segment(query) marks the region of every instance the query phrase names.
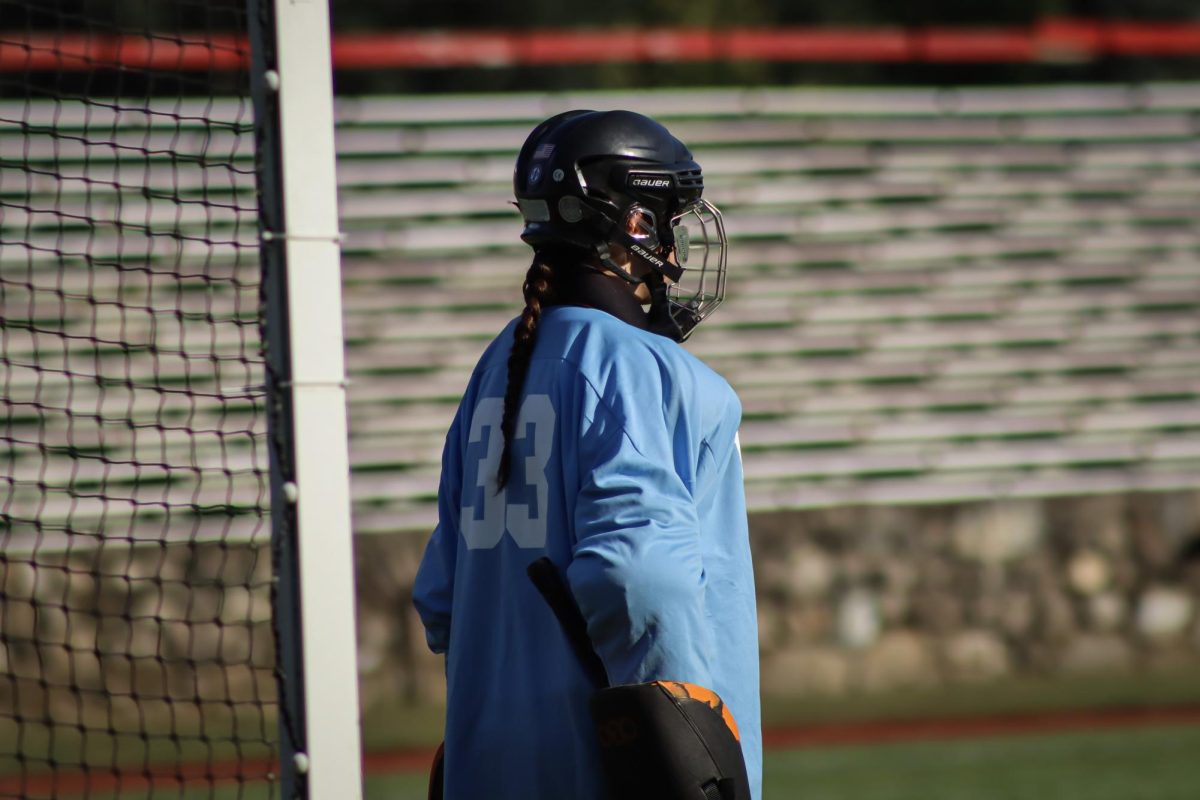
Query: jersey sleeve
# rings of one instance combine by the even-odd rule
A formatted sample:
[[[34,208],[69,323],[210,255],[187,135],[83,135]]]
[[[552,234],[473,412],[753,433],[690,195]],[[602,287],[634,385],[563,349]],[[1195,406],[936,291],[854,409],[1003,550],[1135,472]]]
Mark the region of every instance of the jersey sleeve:
[[[673,432],[664,417],[662,398],[651,390],[645,401],[625,404],[626,413],[615,413],[598,402],[593,420],[580,438],[581,480],[574,513],[575,545],[567,576],[573,593],[587,621],[589,634],[613,685],[667,679],[711,685],[712,635],[705,611],[706,578],[700,548],[697,512],[691,489],[676,471]]]
[[[459,463],[461,459],[458,443],[462,410],[461,406],[448,432],[443,452],[442,469],[438,495],[438,511],[439,521],[427,545],[415,579],[413,590],[413,602],[425,628],[428,646],[434,653],[445,653],[449,646],[451,617],[461,509],[461,488],[454,477],[460,474]]]

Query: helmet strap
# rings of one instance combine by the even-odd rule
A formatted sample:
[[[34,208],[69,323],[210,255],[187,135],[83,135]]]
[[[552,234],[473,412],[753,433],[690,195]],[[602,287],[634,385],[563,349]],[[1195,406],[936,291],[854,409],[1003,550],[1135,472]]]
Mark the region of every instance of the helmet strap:
[[[631,285],[635,287],[645,281],[636,277],[629,273],[627,269],[617,264],[612,258],[609,241],[601,241],[595,244],[594,249],[600,262],[604,267],[623,279]]]
[[[683,269],[676,264],[671,263],[666,257],[660,256],[650,250],[642,243],[626,232],[618,229],[611,232],[610,239],[613,243],[619,244],[629,253],[630,257],[642,261],[653,272],[665,275],[675,281],[679,281],[683,274]],[[607,251],[607,242],[604,247]]]
[[[604,237],[593,246],[601,265],[610,272],[634,287],[644,284],[649,288],[651,299],[649,308],[646,312],[646,329],[652,332],[679,342],[685,341],[699,320],[685,313],[680,320],[673,311],[673,305],[667,295],[666,272],[675,281],[683,274],[683,269],[651,252],[630,235],[612,224]],[[620,244],[633,259],[638,259],[648,268],[642,277],[636,277],[612,259],[611,244]]]

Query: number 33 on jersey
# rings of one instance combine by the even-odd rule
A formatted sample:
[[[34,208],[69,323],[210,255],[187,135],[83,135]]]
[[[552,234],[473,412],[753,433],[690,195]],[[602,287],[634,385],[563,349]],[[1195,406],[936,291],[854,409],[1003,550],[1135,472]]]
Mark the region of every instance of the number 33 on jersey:
[[[525,397],[519,412],[511,446],[512,472],[506,489],[496,492],[496,477],[503,446],[502,422],[503,398],[484,398],[476,406],[471,422],[465,468],[460,528],[468,549],[485,549],[497,547],[506,530],[520,548],[544,548],[547,535],[548,485],[546,471],[553,450],[556,414],[547,394],[531,394]]]

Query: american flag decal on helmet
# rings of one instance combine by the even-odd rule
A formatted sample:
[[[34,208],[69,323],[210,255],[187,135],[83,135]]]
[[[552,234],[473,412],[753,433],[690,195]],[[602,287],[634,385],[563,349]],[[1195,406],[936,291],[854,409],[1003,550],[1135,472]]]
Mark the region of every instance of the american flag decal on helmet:
[[[533,160],[540,160],[549,159],[552,155],[555,149],[555,145],[551,143],[544,143],[538,146],[533,155]]]

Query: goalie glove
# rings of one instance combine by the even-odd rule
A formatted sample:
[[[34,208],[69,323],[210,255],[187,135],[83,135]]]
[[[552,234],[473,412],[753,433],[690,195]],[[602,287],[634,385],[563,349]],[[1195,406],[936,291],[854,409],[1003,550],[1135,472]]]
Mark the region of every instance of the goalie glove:
[[[585,621],[558,568],[546,557],[531,563],[527,573],[553,611],[581,663],[598,687],[589,704],[600,748],[600,756],[607,783],[608,796],[614,800],[749,800],[751,794],[737,726],[730,710],[713,690],[691,684],[665,680],[639,684],[610,686],[602,664],[587,636]]]

